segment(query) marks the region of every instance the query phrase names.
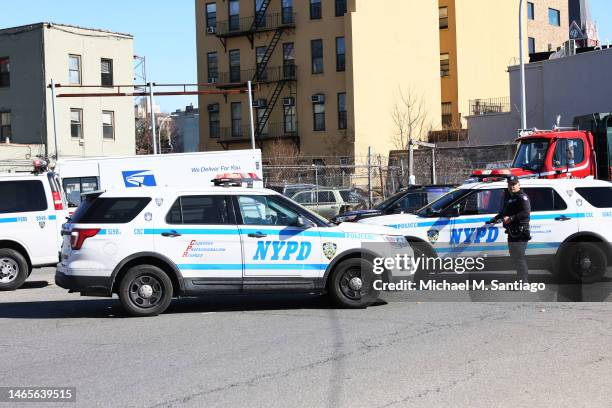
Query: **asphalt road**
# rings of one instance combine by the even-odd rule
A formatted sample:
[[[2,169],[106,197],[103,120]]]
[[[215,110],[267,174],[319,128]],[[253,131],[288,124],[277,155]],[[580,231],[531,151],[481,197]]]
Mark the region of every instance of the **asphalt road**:
[[[405,294],[384,294],[387,301],[364,310],[340,310],[332,308],[324,298],[304,296],[232,297],[176,300],[166,314],[153,318],[126,318],[115,299],[81,298],[53,285],[53,269],[37,270],[23,289],[9,293],[0,293],[0,386],[73,386],[77,388],[77,406],[174,407],[457,407],[610,406],[612,355],[612,304],[556,302],[560,295],[548,294],[549,303],[520,301],[488,302],[427,301],[427,295],[417,302]]]

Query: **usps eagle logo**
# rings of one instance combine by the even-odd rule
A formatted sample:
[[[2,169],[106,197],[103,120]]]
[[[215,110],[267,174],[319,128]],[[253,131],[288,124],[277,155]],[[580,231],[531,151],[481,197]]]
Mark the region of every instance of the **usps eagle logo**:
[[[427,233],[428,239],[430,242],[430,243],[434,244],[438,241],[439,235],[439,231],[437,230],[429,230]]]
[[[323,244],[323,252],[325,256],[328,260],[330,260],[335,256],[337,249],[337,245],[331,242],[327,242]]]

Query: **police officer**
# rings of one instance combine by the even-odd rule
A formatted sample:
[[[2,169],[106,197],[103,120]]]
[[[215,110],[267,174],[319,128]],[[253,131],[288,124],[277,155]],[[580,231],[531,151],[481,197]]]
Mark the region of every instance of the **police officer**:
[[[518,279],[524,283],[528,283],[528,267],[525,254],[528,242],[531,239],[529,226],[531,209],[529,197],[521,189],[518,177],[514,176],[510,176],[507,181],[508,187],[508,191],[505,197],[504,204],[502,211],[493,218],[490,222],[495,223],[502,221],[508,235],[508,241],[510,256],[514,261],[516,266]]]

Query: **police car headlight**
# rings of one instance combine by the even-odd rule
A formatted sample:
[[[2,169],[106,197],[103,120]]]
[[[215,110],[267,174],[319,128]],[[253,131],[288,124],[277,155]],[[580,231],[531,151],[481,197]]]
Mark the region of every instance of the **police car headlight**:
[[[383,235],[383,240],[388,243],[397,248],[403,248],[407,246],[408,246],[408,242],[406,238],[402,236],[387,235]]]

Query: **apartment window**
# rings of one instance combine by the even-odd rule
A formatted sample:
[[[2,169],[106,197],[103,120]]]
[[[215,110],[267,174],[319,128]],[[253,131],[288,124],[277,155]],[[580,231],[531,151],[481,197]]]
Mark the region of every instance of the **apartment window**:
[[[313,20],[321,19],[322,17],[322,13],[321,0],[310,0],[310,19]]]
[[[263,80],[267,79],[267,71],[263,65],[263,62],[264,58],[267,48],[266,46],[262,46],[260,47],[256,47],[256,57],[257,71],[258,75],[257,79]]]
[[[240,26],[239,7],[239,0],[229,0],[228,6],[229,24],[229,31],[234,31],[239,30]]]
[[[345,38],[343,37],[337,37],[336,40],[336,71],[338,72],[345,71]]]
[[[444,54],[440,54],[440,75],[441,77],[445,77],[449,76],[450,72],[449,54],[447,53],[442,53]]]
[[[71,127],[71,137],[81,139],[83,138],[83,132],[82,113],[82,109],[70,109]]]
[[[115,136],[114,131],[114,111],[102,111],[103,138],[103,139],[107,139],[114,140]]]
[[[337,97],[338,109],[338,129],[347,129],[347,120],[346,97],[346,93],[338,93]]]
[[[210,138],[219,138],[220,134],[220,121],[219,108],[219,104],[212,104],[208,106],[209,120],[209,128]]]
[[[560,26],[560,11],[552,8],[548,8],[549,20],[549,24],[555,26]]]
[[[113,87],[113,59],[101,59],[101,86],[108,86]]]
[[[69,55],[69,83],[75,85],[81,85],[81,56],[77,55]]]
[[[10,85],[10,61],[9,57],[0,57],[0,87],[9,87]]]
[[[208,82],[211,83],[218,82],[218,56],[217,52],[208,52],[207,55],[207,70]]]
[[[313,131],[325,131],[325,108],[324,99],[323,95],[316,95],[320,98],[320,102],[313,102]]]
[[[528,44],[529,54],[531,54],[535,53],[535,39],[532,37],[528,37]]]
[[[335,0],[335,16],[343,16],[347,11],[347,4],[346,0]]]
[[[231,105],[231,137],[242,137],[242,106],[241,102],[232,102]]]
[[[448,28],[448,7],[439,7],[439,28],[442,29]]]
[[[296,116],[296,109],[295,105],[291,106],[284,106],[284,133],[287,134],[295,133],[297,131]]]
[[[206,27],[209,28],[216,28],[216,3],[207,3],[206,6]]]
[[[294,79],[296,76],[295,60],[295,56],[294,43],[283,43],[283,74],[285,79]]]
[[[293,1],[291,0],[282,0],[282,24],[289,24],[293,23]]]
[[[451,128],[452,126],[452,103],[450,102],[443,102],[441,107],[442,109],[442,117],[441,115],[442,123],[442,127],[445,128]]]
[[[229,82],[240,82],[241,77],[240,72],[240,50],[229,50],[229,65],[230,69]]]
[[[527,9],[528,19],[530,20],[534,20],[535,18],[535,14],[534,3],[530,2],[528,2],[527,5]]]
[[[316,40],[311,40],[311,50],[312,72],[314,74],[318,74],[323,73],[323,42],[320,38]]]
[[[0,142],[8,142],[12,136],[11,119],[11,113],[9,110],[4,112],[0,112]]]
[[[257,27],[265,27],[266,25],[266,19],[265,15],[267,11],[263,9],[265,0],[255,0],[255,14],[257,22]]]

